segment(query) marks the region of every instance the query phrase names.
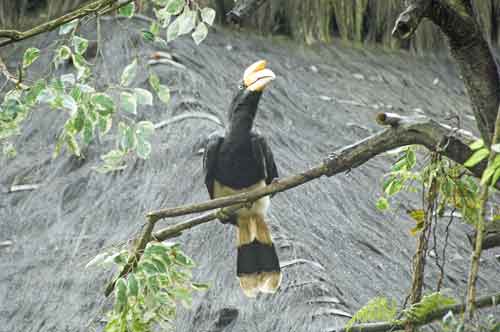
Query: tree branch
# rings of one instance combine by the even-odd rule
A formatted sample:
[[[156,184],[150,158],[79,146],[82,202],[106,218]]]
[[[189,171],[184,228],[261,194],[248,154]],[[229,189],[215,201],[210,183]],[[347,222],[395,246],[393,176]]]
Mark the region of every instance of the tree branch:
[[[458,163],[464,162],[473,154],[468,145],[477,139],[469,133],[439,123],[426,117],[402,117],[396,114],[388,113],[379,113],[375,119],[378,123],[389,127],[375,134],[353,144],[342,148],[334,152],[321,163],[303,172],[275,181],[268,186],[243,193],[215,199],[200,203],[158,210],[146,214],[150,225],[154,225],[158,220],[216,209],[218,210],[162,229],[152,234],[150,238],[161,241],[178,236],[185,230],[208,222],[215,219],[223,219],[240,208],[262,197],[284,191],[293,188],[322,176],[332,176],[359,166],[379,154],[402,146],[416,144],[422,145],[431,150],[438,150],[444,155]],[[135,263],[140,257],[144,247],[134,250],[133,259],[122,270],[120,276],[126,275],[133,267]],[[471,171],[475,176],[480,177],[485,166],[485,162],[475,166]],[[106,289],[106,295],[110,294],[114,286],[114,280]]]
[[[407,9],[400,14],[393,30],[393,36],[404,39],[410,38],[418,26],[422,18],[427,17],[442,30],[448,38],[451,54],[457,62],[469,96],[479,130],[483,139],[487,145],[490,145],[494,130],[494,126],[500,100],[500,82],[495,60],[488,44],[474,16],[470,1],[457,1],[409,0]]]
[[[348,328],[343,328],[330,330],[330,332],[381,332],[402,330],[406,324],[410,322],[409,320],[401,320],[394,322],[384,322],[370,323],[354,325]],[[446,306],[440,309],[431,312],[421,319],[417,321],[410,321],[415,326],[421,326],[442,318],[450,311],[456,314],[464,312],[465,308],[465,304],[457,304],[455,305]],[[474,305],[478,308],[494,306],[498,305],[500,301],[500,293],[497,293],[488,295],[478,298]]]
[[[265,187],[239,194],[215,199],[201,203],[158,210],[148,213],[147,218],[154,221],[194,213],[202,212],[235,204],[241,204],[250,203],[262,197],[284,191],[323,176],[332,176],[359,166],[379,154],[398,147],[415,144],[423,145],[432,151],[440,146],[442,154],[459,163],[464,163],[473,152],[467,146],[477,138],[461,130],[457,130],[445,125],[436,122],[426,117],[404,117],[389,113],[380,113],[377,117],[377,123],[384,125],[390,125],[391,127],[351,145],[345,147],[336,151],[320,164],[301,173],[276,181]],[[486,163],[481,163],[471,170],[476,177],[481,175]]]
[[[0,38],[6,38],[3,40],[0,39],[0,47],[5,46],[18,41],[26,39],[45,32],[50,31],[62,25],[79,18],[84,17],[90,14],[97,14],[101,15],[113,10],[117,9],[135,0],[98,0],[81,7],[67,14],[26,31],[8,30],[0,30]]]
[[[264,4],[268,0],[240,0],[234,7],[233,9],[226,14],[226,18],[229,23],[239,23],[246,17],[258,10],[258,8]]]

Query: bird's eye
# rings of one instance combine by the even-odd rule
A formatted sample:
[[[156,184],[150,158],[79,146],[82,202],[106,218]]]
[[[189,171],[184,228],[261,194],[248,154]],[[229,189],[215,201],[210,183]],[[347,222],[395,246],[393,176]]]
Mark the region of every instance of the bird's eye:
[[[242,82],[241,84],[239,84],[238,88],[239,90],[243,90],[244,88],[244,86]]]

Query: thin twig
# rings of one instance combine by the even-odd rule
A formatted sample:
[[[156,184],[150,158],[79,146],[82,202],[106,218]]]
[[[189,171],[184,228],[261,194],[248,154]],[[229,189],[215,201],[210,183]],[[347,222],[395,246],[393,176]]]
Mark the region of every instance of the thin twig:
[[[476,285],[479,268],[479,263],[482,251],[483,239],[485,231],[485,224],[486,204],[488,200],[489,192],[489,183],[487,182],[481,186],[479,198],[480,207],[479,207],[477,223],[475,247],[472,254],[467,287],[467,306],[465,316],[466,321],[471,322],[474,316],[475,307]],[[497,116],[493,136],[491,140],[492,144],[496,144],[499,142],[500,134],[500,112],[497,112]],[[494,149],[490,149],[487,167],[493,167],[493,163],[497,154]]]
[[[156,123],[154,126],[155,129],[160,129],[167,126],[177,122],[192,118],[203,119],[211,121],[222,127],[224,127],[224,126],[221,120],[217,117],[213,115],[208,113],[192,112],[188,112],[181,114],[160,122]]]
[[[108,12],[119,8],[135,0],[98,0],[83,6],[69,13],[40,25],[26,31],[8,30],[0,30],[0,38],[5,38],[4,40],[0,40],[0,47],[8,45],[12,43],[26,39],[42,33],[50,31],[73,20],[84,17],[88,15],[95,14],[102,15]]]

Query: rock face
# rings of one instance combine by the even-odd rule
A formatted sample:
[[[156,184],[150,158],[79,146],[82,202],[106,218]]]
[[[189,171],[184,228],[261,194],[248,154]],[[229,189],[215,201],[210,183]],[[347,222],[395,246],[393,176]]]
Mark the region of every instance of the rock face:
[[[98,269],[84,270],[85,263],[109,246],[126,240],[138,231],[148,210],[206,200],[199,150],[205,138],[220,127],[215,123],[202,118],[184,120],[160,129],[155,133],[152,157],[147,161],[130,162],[127,169],[116,175],[101,175],[91,170],[99,161],[99,156],[114,146],[112,136],[85,149],[86,160],[81,161],[64,155],[52,161],[51,156],[57,131],[68,115],[41,108],[36,110],[15,142],[19,155],[12,160],[0,156],[0,242],[10,244],[0,248],[0,331],[87,331],[91,327],[101,331],[100,315],[108,303],[103,296],[103,287],[112,273]],[[383,175],[395,157],[386,155],[378,157],[348,174],[315,181],[274,197],[269,219],[280,259],[285,263],[283,283],[277,294],[249,300],[241,293],[235,274],[235,229],[215,222],[195,228],[176,239],[198,264],[194,272],[196,279],[210,283],[210,290],[196,297],[191,310],[181,309],[177,323],[178,331],[322,331],[346,322],[346,314],[354,312],[371,298],[380,295],[403,299],[410,284],[409,261],[414,252],[415,239],[408,234],[414,223],[405,215],[405,208],[418,206],[417,195],[402,197],[405,206],[396,205],[392,213],[382,214],[375,209]],[[263,38],[216,29],[199,48],[188,37],[173,43],[170,50],[187,69],[169,64],[158,64],[151,67],[172,90],[172,101],[167,107],[155,102],[155,107],[140,110],[139,117],[157,122],[185,112],[205,112],[223,119],[243,69],[257,59],[266,59],[277,77],[261,100],[255,127],[267,136],[282,176],[298,172],[319,161],[336,148],[363,138],[378,129],[373,120],[376,112],[386,109],[403,114],[413,114],[416,109],[443,122],[459,113],[466,129],[476,128],[466,115],[472,114],[461,82],[450,60],[431,57],[421,58],[378,50],[324,47],[306,48],[287,41]],[[155,49],[141,41],[139,30],[148,28],[140,22],[106,21],[102,25],[105,59],[94,66],[99,86],[118,81],[121,70],[137,55],[142,67]],[[444,286],[461,297],[464,293],[470,250],[463,223],[452,225]],[[42,48],[42,56],[33,69],[42,74],[48,69],[48,56],[57,32],[2,50],[2,55],[12,70],[24,48],[35,43]],[[478,288],[480,294],[498,288],[499,261],[486,255],[482,264]],[[426,291],[433,290],[437,277],[437,268],[428,263]],[[40,184],[36,190],[7,193],[11,185]],[[132,86],[147,88],[147,72],[145,68]],[[94,33],[87,33],[88,39],[97,39]],[[131,32],[123,34],[125,25]],[[437,77],[440,85],[432,84]]]

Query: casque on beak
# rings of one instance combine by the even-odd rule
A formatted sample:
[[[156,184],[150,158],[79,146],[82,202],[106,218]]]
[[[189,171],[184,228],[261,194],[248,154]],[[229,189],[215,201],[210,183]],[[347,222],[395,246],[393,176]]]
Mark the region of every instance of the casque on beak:
[[[267,62],[268,61],[262,60],[256,62],[247,68],[244,73],[243,80],[244,85],[247,90],[252,91],[262,92],[267,85],[273,80],[274,80],[276,76],[271,70],[266,68]]]

